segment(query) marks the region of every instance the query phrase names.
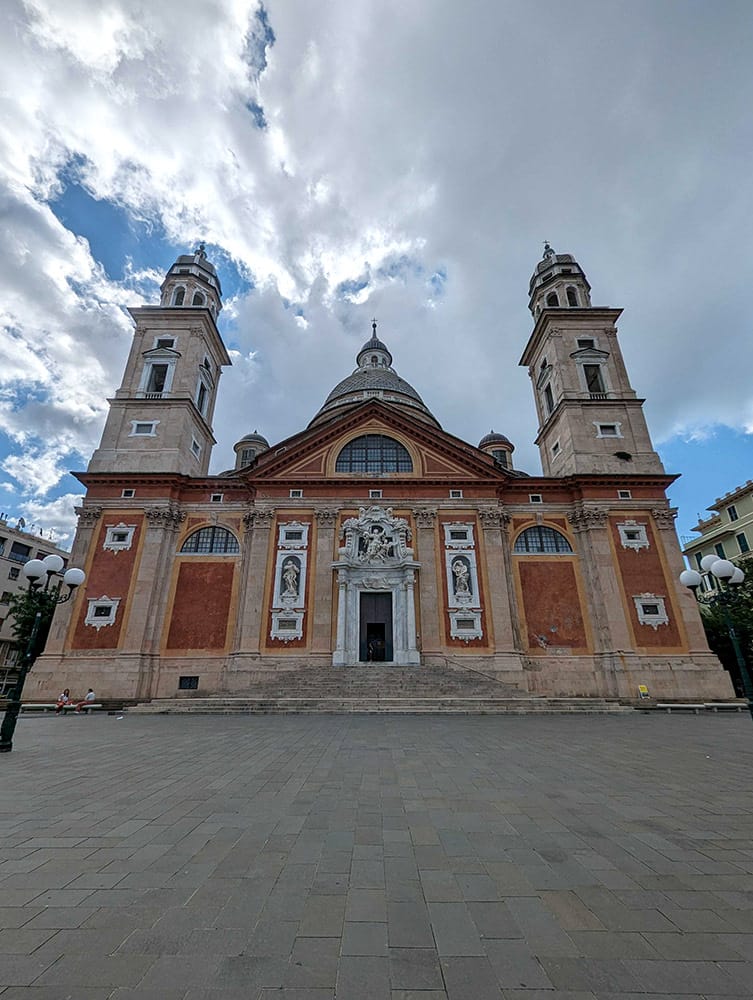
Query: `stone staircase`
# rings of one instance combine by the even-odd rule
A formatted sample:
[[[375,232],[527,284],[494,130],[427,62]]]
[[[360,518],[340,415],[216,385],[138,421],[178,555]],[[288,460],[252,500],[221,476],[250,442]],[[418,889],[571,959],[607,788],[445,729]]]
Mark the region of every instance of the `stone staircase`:
[[[289,713],[392,713],[415,714],[444,713],[464,714],[593,713],[618,713],[632,711],[615,700],[600,698],[550,698],[530,695],[480,672],[460,667],[407,667],[358,665],[344,668],[300,667],[263,675],[251,690],[230,696],[198,697],[188,696],[143,702],[131,709],[128,713],[143,714],[210,713],[217,714]]]

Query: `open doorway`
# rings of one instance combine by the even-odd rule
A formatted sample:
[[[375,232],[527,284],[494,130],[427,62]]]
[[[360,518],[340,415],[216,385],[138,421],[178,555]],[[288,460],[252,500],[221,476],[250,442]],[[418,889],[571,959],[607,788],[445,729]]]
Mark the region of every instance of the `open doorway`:
[[[372,663],[393,662],[392,592],[382,593],[361,592],[360,597],[360,625],[359,658],[361,662]]]

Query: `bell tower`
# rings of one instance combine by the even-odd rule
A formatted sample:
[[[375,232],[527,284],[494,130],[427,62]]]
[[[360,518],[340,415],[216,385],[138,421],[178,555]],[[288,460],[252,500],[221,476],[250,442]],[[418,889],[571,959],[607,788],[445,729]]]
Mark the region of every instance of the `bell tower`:
[[[203,242],[194,254],[181,255],[171,267],[161,287],[160,305],[134,308],[129,311],[136,324],[131,349],[120,388],[109,401],[110,409],[99,447],[94,453],[89,466],[89,472],[140,473],[176,473],[191,476],[206,476],[214,440],[212,421],[221,369],[231,363],[215,322],[221,309],[221,287],[214,266],[208,261]]]
[[[617,337],[616,323],[623,310],[591,305],[591,288],[581,267],[570,254],[556,254],[546,242],[543,258],[537,265],[529,285],[529,306],[535,325],[519,364],[529,367],[539,421],[538,439],[544,475],[557,477],[590,473],[637,474],[662,474],[664,469],[651,441],[642,408],[644,400],[638,398],[629,381]]]

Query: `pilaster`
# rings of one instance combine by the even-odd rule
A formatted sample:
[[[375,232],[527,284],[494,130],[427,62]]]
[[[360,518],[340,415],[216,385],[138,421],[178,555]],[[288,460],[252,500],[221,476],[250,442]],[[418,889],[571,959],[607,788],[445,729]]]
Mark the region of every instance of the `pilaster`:
[[[322,508],[315,511],[317,526],[316,545],[312,585],[306,605],[311,609],[312,623],[311,652],[328,653],[332,651],[332,606],[334,541],[337,512],[333,509]]]
[[[260,654],[263,630],[269,628],[269,622],[262,619],[270,540],[270,531],[275,518],[275,508],[254,509],[244,516],[244,522],[251,531],[250,545],[248,547],[248,561],[245,567],[244,596],[240,609],[239,652]]]
[[[511,587],[512,579],[510,567],[509,541],[507,531],[510,521],[509,515],[497,508],[479,510],[479,518],[482,530],[487,583],[486,598],[493,629],[496,652],[520,651],[511,611],[514,604]]]
[[[421,639],[420,648],[422,653],[438,653],[442,645],[439,618],[439,583],[436,560],[436,530],[437,512],[435,508],[422,507],[413,510],[417,532],[417,554],[420,566],[419,577],[419,590]]]

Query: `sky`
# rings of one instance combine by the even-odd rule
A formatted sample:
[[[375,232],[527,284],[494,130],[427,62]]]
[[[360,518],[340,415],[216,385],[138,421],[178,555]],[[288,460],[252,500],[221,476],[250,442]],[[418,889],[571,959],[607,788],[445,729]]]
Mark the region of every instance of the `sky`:
[[[518,362],[531,330],[526,288],[545,241],[575,256],[590,279],[593,305],[623,306],[619,343],[667,471],[683,475],[670,491],[682,537],[715,498],[753,477],[753,348],[747,223],[753,215],[752,22],[748,0],[572,0],[568,5],[504,0],[326,0],[159,0],[5,0],[0,56],[0,509],[69,543],[82,488],[69,472],[86,469],[128,355],[132,329],[126,306],[158,302],[160,281],[175,258],[205,240],[226,296],[219,326],[234,363],[221,380],[211,471],[233,466],[232,443],[256,428],[273,443],[305,427],[336,382],[348,375],[374,315],[400,375],[413,384],[446,430],[475,444],[493,427],[514,441],[516,468],[541,473],[530,379]]]

